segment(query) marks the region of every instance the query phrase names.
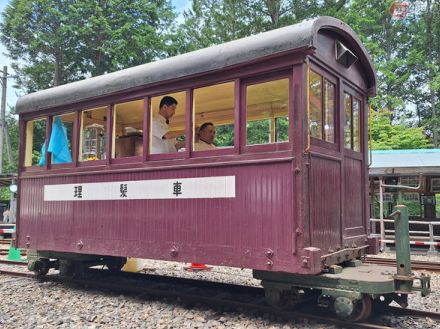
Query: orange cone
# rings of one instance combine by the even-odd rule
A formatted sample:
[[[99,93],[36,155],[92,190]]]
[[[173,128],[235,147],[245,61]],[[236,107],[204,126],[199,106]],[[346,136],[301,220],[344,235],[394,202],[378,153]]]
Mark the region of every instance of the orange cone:
[[[200,263],[191,263],[191,265],[190,266],[185,268],[186,271],[193,272],[205,271],[209,271],[213,268],[211,267],[209,267],[204,264]]]

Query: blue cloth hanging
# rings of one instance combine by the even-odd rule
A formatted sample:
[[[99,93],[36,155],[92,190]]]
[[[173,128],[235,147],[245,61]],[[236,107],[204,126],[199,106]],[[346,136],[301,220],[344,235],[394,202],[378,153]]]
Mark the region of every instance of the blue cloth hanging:
[[[63,125],[60,118],[56,117],[53,123],[51,135],[48,148],[48,152],[51,152],[53,156],[52,163],[56,164],[59,163],[65,163],[72,162],[71,152],[69,148],[69,142],[67,136],[66,128]]]
[[[68,141],[66,129],[63,125],[60,118],[56,117],[53,123],[52,128],[48,149],[48,152],[52,153],[52,164],[63,163],[67,163],[72,162],[71,152],[69,148],[69,141]],[[41,150],[41,156],[38,165],[45,165],[45,153],[46,143],[43,143]]]
[[[45,165],[45,156],[46,150],[45,152],[46,147],[46,143],[45,141],[42,145],[40,152],[40,158],[38,164],[40,166],[41,166]]]

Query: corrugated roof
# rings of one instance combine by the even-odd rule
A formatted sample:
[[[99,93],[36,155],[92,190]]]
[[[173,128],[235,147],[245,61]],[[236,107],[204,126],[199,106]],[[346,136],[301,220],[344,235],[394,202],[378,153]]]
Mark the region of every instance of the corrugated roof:
[[[440,149],[415,149],[413,150],[378,150],[372,151],[372,164],[370,167],[370,174],[376,175],[381,174],[408,174],[413,173],[436,174],[440,173]]]
[[[353,30],[340,20],[330,17],[319,17],[308,21],[210,47],[150,63],[95,77],[40,91],[21,97],[17,102],[16,111],[20,114],[98,98],[105,95],[143,87],[150,84],[210,72],[216,72],[235,65],[276,54],[299,49],[314,49],[317,44],[318,31],[325,30],[339,34],[356,54],[365,69],[366,77],[370,95],[374,95],[376,91],[376,80],[374,67],[365,48]]]

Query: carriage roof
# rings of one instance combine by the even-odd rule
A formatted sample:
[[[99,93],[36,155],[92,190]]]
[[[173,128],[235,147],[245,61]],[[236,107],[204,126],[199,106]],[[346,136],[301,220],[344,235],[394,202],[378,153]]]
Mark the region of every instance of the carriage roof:
[[[320,17],[304,22],[229,42],[161,60],[133,67],[119,71],[55,87],[26,95],[19,99],[16,106],[17,113],[22,114],[94,99],[110,94],[131,90],[139,89],[149,84],[168,81],[200,74],[219,71],[232,66],[253,61],[265,57],[296,50],[312,50],[318,47],[317,36],[320,31],[331,31],[337,34],[353,51],[358,57],[360,62],[364,68],[367,78],[367,85],[370,96],[375,94],[376,81],[374,68],[366,50],[354,31],[346,24],[339,20],[331,17]]]

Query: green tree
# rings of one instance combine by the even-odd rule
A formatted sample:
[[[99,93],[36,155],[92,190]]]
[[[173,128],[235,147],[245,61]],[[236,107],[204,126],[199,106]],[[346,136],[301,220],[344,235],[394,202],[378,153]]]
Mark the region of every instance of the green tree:
[[[12,66],[16,72],[18,86],[29,92],[54,86],[96,75],[151,61],[158,58],[167,56],[170,38],[173,31],[173,21],[175,16],[169,0],[157,0],[153,1],[143,0],[37,0],[33,1],[21,0],[12,0],[3,13],[3,21],[0,26],[1,38],[12,61]]]
[[[380,150],[403,149],[415,149],[432,147],[432,145],[424,132],[423,128],[417,127],[407,127],[403,124],[398,124],[392,125],[390,119],[392,112],[384,110],[380,112],[373,112],[370,119],[371,121],[371,127],[372,149]]]

